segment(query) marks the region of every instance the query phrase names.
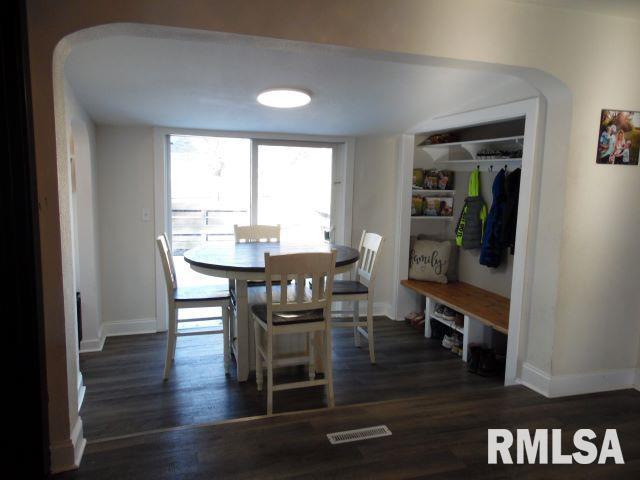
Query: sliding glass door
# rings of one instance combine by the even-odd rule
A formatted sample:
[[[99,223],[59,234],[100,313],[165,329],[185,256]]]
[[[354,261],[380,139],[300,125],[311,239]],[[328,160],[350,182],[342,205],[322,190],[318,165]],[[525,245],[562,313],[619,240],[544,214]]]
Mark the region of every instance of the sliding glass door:
[[[296,142],[276,142],[254,141],[252,168],[254,172],[252,204],[252,223],[261,224],[280,224],[282,241],[317,243],[328,237],[331,230],[332,175],[335,147],[331,145]]]
[[[181,285],[227,285],[227,279],[211,277],[193,272],[182,256],[186,250],[209,242],[234,241],[234,224],[281,224],[281,241],[315,244],[326,239],[335,240],[335,218],[341,224],[346,224],[344,209],[336,209],[336,200],[343,205],[345,196],[337,165],[342,144],[336,143],[267,140],[263,139],[176,134],[170,134],[167,140],[169,175],[168,190],[171,208],[170,221],[167,227],[178,280]],[[186,328],[210,326],[212,316],[220,314],[216,309],[185,309],[179,313],[182,320],[191,319]]]

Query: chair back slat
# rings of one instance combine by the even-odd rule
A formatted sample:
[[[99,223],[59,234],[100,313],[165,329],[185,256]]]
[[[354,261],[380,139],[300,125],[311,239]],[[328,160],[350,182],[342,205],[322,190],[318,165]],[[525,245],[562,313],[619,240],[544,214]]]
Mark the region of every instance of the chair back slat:
[[[359,247],[360,257],[356,270],[356,274],[357,280],[370,287],[370,290],[374,286],[377,270],[378,261],[384,241],[382,236],[375,233],[363,231]]]
[[[297,273],[295,282],[296,298],[296,302],[301,303],[304,299],[305,292],[306,288],[305,278],[304,275],[298,274]]]
[[[256,243],[261,242],[265,243],[280,242],[280,233],[281,229],[280,225],[250,225],[244,226],[234,225],[234,234],[236,243]]]
[[[158,248],[165,278],[166,286],[169,293],[173,292],[177,287],[177,283],[176,274],[170,247],[166,235],[164,233],[157,237],[156,241]]]
[[[302,253],[278,255],[271,255],[266,251],[265,256],[265,267],[267,316],[268,322],[272,322],[272,313],[324,309],[326,318],[330,313],[333,278],[335,272],[336,250],[325,253]],[[309,292],[305,279],[312,278],[311,292]],[[286,285],[288,279],[296,279],[295,284],[291,286]],[[279,284],[274,283],[279,280]],[[279,288],[279,294],[276,293]]]

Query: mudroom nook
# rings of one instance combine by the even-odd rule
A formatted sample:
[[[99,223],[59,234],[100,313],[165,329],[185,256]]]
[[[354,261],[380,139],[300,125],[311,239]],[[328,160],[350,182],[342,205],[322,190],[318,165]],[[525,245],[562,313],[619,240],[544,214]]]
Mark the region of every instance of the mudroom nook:
[[[435,120],[405,137],[402,201],[399,205],[398,235],[402,246],[399,250],[399,310],[404,307],[406,321],[466,363],[469,371],[484,376],[504,376],[506,384],[511,384],[517,365],[517,342],[522,304],[521,285],[525,275],[526,247],[523,242],[528,226],[526,217],[521,226],[520,211],[527,217],[532,203],[530,192],[534,159],[537,100],[526,100],[450,116]]]

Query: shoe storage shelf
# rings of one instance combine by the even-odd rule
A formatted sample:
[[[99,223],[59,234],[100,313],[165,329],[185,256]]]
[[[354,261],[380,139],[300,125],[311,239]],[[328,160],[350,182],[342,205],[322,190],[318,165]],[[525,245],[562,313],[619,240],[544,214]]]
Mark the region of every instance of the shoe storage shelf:
[[[447,320],[433,315],[433,311],[435,308],[435,302],[431,302],[434,303],[432,310],[425,308],[425,318],[428,318],[437,321],[458,332],[464,334],[464,327],[458,324],[454,321]],[[431,334],[430,329],[430,325],[427,325],[427,322],[425,322],[425,336],[430,338]],[[431,316],[428,315],[431,310]]]
[[[510,303],[509,299],[488,291],[463,282],[443,284],[433,282],[410,280],[402,280],[402,285],[425,297],[425,318],[432,318],[437,304],[442,304],[464,315],[464,324],[461,330],[463,337],[463,361],[467,362],[469,345],[474,343],[485,344],[491,344],[491,330],[495,330],[508,335],[509,311]],[[425,337],[431,337],[430,321],[425,321]],[[446,320],[434,319],[451,326]],[[460,326],[453,327],[460,332]]]

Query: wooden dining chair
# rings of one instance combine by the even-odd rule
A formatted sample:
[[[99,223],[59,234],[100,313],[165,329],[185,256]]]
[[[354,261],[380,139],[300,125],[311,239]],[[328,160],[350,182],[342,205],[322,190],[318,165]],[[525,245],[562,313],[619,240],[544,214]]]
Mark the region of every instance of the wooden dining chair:
[[[374,293],[377,273],[378,262],[384,241],[383,237],[375,233],[363,231],[359,247],[360,258],[355,267],[355,280],[335,280],[333,284],[333,301],[353,302],[353,311],[333,311],[332,314],[351,314],[351,318],[345,317],[335,317],[331,325],[337,327],[353,328],[355,345],[360,347],[360,335],[364,336],[368,341],[370,359],[371,363],[376,363],[375,354],[374,339],[373,316]],[[367,312],[366,321],[361,321],[359,315],[359,301],[367,301]]]
[[[168,380],[171,365],[175,357],[177,337],[194,335],[223,334],[223,348],[225,373],[229,374],[230,361],[229,340],[229,305],[230,296],[227,289],[216,286],[204,286],[182,287],[178,286],[172,255],[166,235],[162,234],[156,240],[162,263],[167,291],[169,320],[168,325],[167,346],[164,371],[164,379]],[[178,320],[178,310],[186,308],[202,308],[205,307],[219,307],[223,310],[221,317],[211,317],[211,319],[222,319],[222,329],[200,329],[189,332],[180,332],[178,324],[189,320]]]
[[[234,234],[236,243],[257,243],[261,242],[272,243],[276,243],[280,242],[280,233],[281,229],[280,225],[246,225],[244,226],[234,225]],[[248,281],[248,287],[260,287],[265,285],[265,282],[257,280],[259,281]]]
[[[248,225],[244,226],[234,225],[234,234],[236,243],[271,242],[280,242],[280,235],[281,229],[280,225]]]
[[[263,389],[263,360],[266,364],[267,374],[267,415],[273,414],[273,392],[277,391],[326,385],[329,408],[334,406],[333,378],[332,373],[331,309],[333,277],[335,272],[336,250],[329,253],[301,253],[282,255],[265,255],[266,303],[252,305],[251,311],[254,322],[256,357],[256,379],[258,391]],[[274,337],[288,334],[306,334],[306,352],[299,356],[277,357],[274,353]],[[274,368],[287,365],[305,365],[309,365],[309,379],[302,381],[274,384]],[[316,335],[322,335],[324,374],[324,379],[315,379],[315,357],[314,344]],[[281,288],[289,278],[296,279],[294,283],[286,288]],[[313,279],[311,288],[306,282],[307,277]]]

